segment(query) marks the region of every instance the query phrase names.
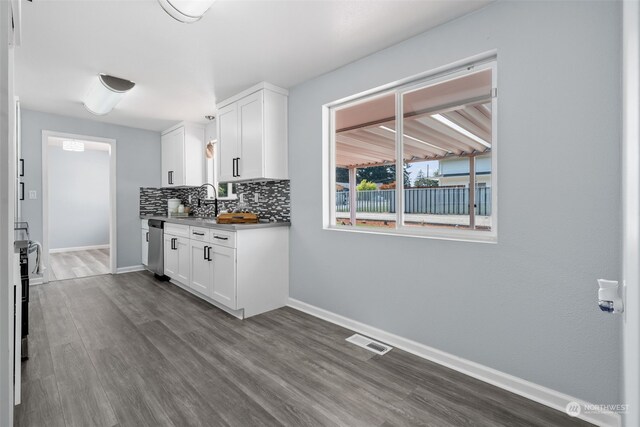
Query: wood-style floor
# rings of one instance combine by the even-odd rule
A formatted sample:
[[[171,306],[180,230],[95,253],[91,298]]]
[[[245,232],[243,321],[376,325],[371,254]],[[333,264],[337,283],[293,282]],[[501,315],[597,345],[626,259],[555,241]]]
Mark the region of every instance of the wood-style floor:
[[[344,341],[353,332],[286,307],[241,322],[169,283],[156,282],[147,271],[114,276],[108,275],[62,281],[33,287],[30,308],[30,359],[23,364],[23,402],[17,409],[15,426],[223,426],[292,425],[400,426],[411,425],[448,426],[566,426],[586,424],[567,415],[396,349],[381,357]]]
[[[109,249],[93,249],[95,250],[74,251],[70,252],[52,253],[49,254],[49,263],[50,265],[49,280],[54,281],[72,279],[106,274],[110,273],[110,256]]]

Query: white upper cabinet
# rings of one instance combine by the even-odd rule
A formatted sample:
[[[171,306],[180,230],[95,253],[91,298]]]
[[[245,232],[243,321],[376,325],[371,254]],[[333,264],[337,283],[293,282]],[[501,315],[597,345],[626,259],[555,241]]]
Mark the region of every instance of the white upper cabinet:
[[[288,163],[287,113],[288,91],[266,83],[262,83],[218,104],[218,182],[228,182],[275,179],[288,179]]]
[[[162,162],[162,187],[187,186],[200,186],[205,182],[204,175],[204,151],[205,147],[204,138],[204,127],[200,125],[186,123],[182,123],[163,132],[161,138]]]

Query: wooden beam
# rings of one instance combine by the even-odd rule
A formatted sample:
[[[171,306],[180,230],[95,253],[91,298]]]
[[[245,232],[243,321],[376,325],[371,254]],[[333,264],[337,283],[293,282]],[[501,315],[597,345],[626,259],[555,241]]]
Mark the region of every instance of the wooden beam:
[[[471,133],[488,142],[492,140],[490,133],[485,131],[479,126],[472,121],[463,116],[460,112],[456,111],[443,114],[445,117],[466,130]]]
[[[486,132],[490,134],[492,130],[491,117],[488,117],[484,114],[477,108],[482,106],[473,106],[460,111],[463,116],[467,116],[471,119],[477,124]]]
[[[485,103],[491,100],[491,93],[481,96],[442,105],[409,113],[404,113],[404,118],[416,118],[428,115],[439,114],[445,112],[461,109],[470,106]],[[346,131],[381,125],[395,120],[395,116],[394,116],[368,122],[353,126],[343,128],[336,130],[336,133],[346,132]]]
[[[450,138],[432,129],[418,121],[408,120],[404,124],[405,133],[409,134],[418,138],[432,141],[454,154],[459,155],[464,153],[473,151],[473,148],[459,141]]]
[[[418,119],[419,122],[436,131],[447,136],[454,141],[458,141],[470,147],[474,150],[482,151],[485,147],[484,145],[468,137],[446,125],[436,120],[429,116],[425,116]]]
[[[416,139],[407,138],[403,138],[403,151],[410,151],[414,149],[421,153],[427,151],[431,156],[446,155],[449,151],[427,141],[421,139],[417,141],[418,138],[410,134],[405,131],[404,136],[409,136]],[[377,134],[388,138],[393,137],[395,141],[395,133],[378,127],[376,128],[369,128],[362,131]]]

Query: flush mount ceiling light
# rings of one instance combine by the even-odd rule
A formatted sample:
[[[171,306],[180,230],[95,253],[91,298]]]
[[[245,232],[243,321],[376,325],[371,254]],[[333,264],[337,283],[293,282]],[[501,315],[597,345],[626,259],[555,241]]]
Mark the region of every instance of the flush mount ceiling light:
[[[63,150],[68,151],[80,152],[84,152],[85,151],[85,147],[83,142],[72,140],[67,140],[63,141]]]
[[[90,89],[85,98],[84,105],[87,110],[93,114],[98,115],[104,115],[108,113],[117,105],[127,92],[133,88],[135,84],[131,81],[103,74],[99,74]]]
[[[198,21],[211,6],[215,0],[158,0],[163,9],[172,17],[177,20],[184,23],[190,23]]]

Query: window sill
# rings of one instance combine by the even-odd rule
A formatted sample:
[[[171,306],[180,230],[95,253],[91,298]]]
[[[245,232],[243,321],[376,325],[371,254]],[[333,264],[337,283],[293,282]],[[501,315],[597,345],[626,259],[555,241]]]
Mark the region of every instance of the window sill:
[[[232,195],[234,196],[223,197],[219,197],[218,200],[225,201],[233,200],[237,200],[238,199],[237,195]]]
[[[445,231],[431,230],[393,229],[380,229],[363,227],[339,226],[332,225],[330,226],[325,226],[323,230],[342,232],[406,237],[427,239],[444,240],[464,242],[498,244],[496,231],[447,230]]]

